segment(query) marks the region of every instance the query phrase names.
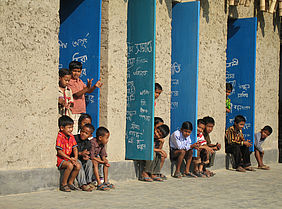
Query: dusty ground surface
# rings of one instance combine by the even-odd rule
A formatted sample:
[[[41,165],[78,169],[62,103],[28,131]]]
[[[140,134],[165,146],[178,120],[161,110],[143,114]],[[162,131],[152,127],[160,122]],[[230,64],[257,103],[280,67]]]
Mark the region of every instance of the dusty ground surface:
[[[105,192],[101,191],[94,191],[90,193],[77,191],[77,192],[66,193],[55,190],[4,196],[0,196],[0,208],[22,208],[81,208],[154,208],[240,208],[280,208],[282,205],[282,164],[272,164],[270,171],[258,170],[254,172],[241,173],[229,170],[217,170],[215,177],[207,179],[200,178],[196,179],[186,178],[178,179],[170,178],[165,182],[155,182],[151,183],[138,181],[117,182],[115,190]]]

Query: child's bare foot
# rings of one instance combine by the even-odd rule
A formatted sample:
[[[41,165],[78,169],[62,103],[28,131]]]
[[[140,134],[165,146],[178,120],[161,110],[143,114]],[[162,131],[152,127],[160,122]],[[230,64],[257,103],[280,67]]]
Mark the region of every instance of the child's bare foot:
[[[270,170],[270,167],[266,165],[261,165],[263,166],[258,166],[258,169],[266,170]]]
[[[68,185],[61,185],[60,188],[61,191],[66,192],[71,192],[71,190]]]
[[[243,168],[248,171],[255,171],[255,169],[253,167],[250,166]]]
[[[175,172],[173,176],[175,178],[182,178],[182,176],[180,172]]]
[[[246,172],[246,171],[243,167],[239,166],[236,170],[236,171],[241,172]]]
[[[91,192],[93,189],[88,185],[85,185],[81,186],[82,191]]]

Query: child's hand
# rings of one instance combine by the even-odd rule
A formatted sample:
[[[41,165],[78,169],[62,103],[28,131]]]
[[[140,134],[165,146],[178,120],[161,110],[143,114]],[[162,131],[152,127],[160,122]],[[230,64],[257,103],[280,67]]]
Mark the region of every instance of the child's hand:
[[[167,153],[163,150],[162,149],[160,153],[162,157],[167,158]]]
[[[102,84],[101,79],[99,79],[95,85],[94,86],[94,87],[99,88],[101,88],[103,86],[103,82]]]
[[[221,148],[221,144],[217,144],[216,148],[217,146],[217,150],[220,150]]]
[[[87,155],[85,156],[83,156],[83,160],[87,161],[88,160],[91,158]]]
[[[251,147],[253,145],[247,141],[244,141],[243,144],[244,145],[248,147]]]
[[[111,164],[108,163],[104,164],[106,167],[110,167],[110,165]]]
[[[77,164],[77,159],[72,157],[73,158],[70,158],[71,163],[76,166]]]
[[[58,103],[64,106],[65,105],[65,101],[63,97],[59,97],[58,99]]]
[[[88,89],[91,88],[93,79],[89,80],[88,78],[87,81],[87,87]]]

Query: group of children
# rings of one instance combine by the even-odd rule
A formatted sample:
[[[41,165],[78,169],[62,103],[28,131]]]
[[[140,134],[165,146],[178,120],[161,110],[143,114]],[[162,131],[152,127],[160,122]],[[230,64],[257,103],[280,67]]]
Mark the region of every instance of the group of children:
[[[180,129],[173,132],[169,137],[170,157],[171,162],[176,164],[176,168],[173,177],[177,178],[188,177],[211,177],[216,174],[206,168],[213,166],[215,157],[215,152],[221,149],[221,144],[218,143],[214,144],[211,142],[210,135],[215,125],[215,120],[211,117],[207,116],[202,119],[198,119],[197,124],[197,139],[195,143],[192,143],[190,136],[193,130],[193,126],[191,122],[187,121],[183,122]],[[241,115],[237,115],[234,120],[234,124],[226,130],[225,139],[225,152],[233,155],[234,161],[234,167],[238,172],[254,171],[254,167],[251,167],[249,147],[253,145],[247,140],[245,140],[242,131],[246,121],[245,117]],[[168,154],[162,149],[165,141],[164,139],[169,133],[169,128],[160,117],[155,117],[154,126],[154,150],[153,161],[144,161],[144,168],[140,180],[148,182],[157,181],[163,181],[167,179],[165,175],[161,174],[161,169]],[[270,170],[269,166],[264,165],[263,160],[264,152],[261,145],[272,132],[272,128],[269,126],[265,126],[261,131],[255,134],[254,146],[256,159],[258,163],[258,169]],[[231,108],[231,101],[228,97],[232,91],[232,85],[227,82],[226,89],[226,112],[230,114]],[[155,87],[155,99],[158,98],[162,91],[161,85],[157,83]],[[193,157],[193,150],[197,151],[196,157]],[[184,161],[186,163],[182,171],[181,170]]]
[[[59,70],[59,94],[58,103],[59,121],[58,119],[59,131],[56,142],[57,158],[57,168],[63,171],[60,190],[65,192],[69,192],[72,190],[80,190],[89,192],[96,188],[99,190],[105,191],[114,188],[114,185],[109,183],[108,178],[108,169],[110,165],[107,159],[107,154],[105,146],[108,142],[110,134],[109,130],[104,127],[99,127],[96,131],[96,137],[92,137],[95,130],[92,124],[92,119],[90,115],[86,113],[85,94],[93,92],[95,88],[99,88],[104,84],[99,80],[96,84],[92,86],[93,79],[87,80],[87,84],[86,86],[80,78],[82,70],[82,64],[77,61],[72,61],[69,65],[69,69],[63,68]],[[103,182],[101,181],[99,169],[102,164],[103,168]],[[75,178],[77,181],[78,187],[74,184]],[[97,185],[93,184],[94,180],[97,182]]]
[[[60,117],[58,122],[59,126],[59,131],[56,144],[57,154],[57,166],[63,173],[60,188],[61,191],[69,192],[72,190],[81,190],[89,192],[96,188],[92,181],[95,179],[97,183],[97,189],[104,191],[114,188],[113,184],[109,183],[108,178],[108,169],[110,165],[107,159],[107,154],[105,146],[108,142],[110,134],[109,130],[104,127],[99,127],[96,131],[96,137],[92,137],[95,129],[91,123],[92,119],[90,115],[86,114],[85,94],[93,92],[95,88],[100,88],[103,84],[100,80],[92,87],[92,80],[87,79],[87,84],[86,86],[80,78],[82,70],[82,63],[73,60],[69,65],[69,69],[64,68],[59,70],[59,89],[58,108]],[[216,174],[206,169],[214,164],[215,152],[221,149],[221,143],[212,144],[209,134],[214,130],[215,122],[212,117],[207,116],[202,119],[198,119],[197,124],[197,139],[195,143],[192,143],[190,136],[193,130],[193,126],[191,122],[187,121],[183,122],[180,129],[173,132],[169,138],[170,156],[170,160],[176,164],[176,168],[173,177],[177,178],[188,177],[210,177]],[[234,168],[240,172],[253,171],[250,161],[250,153],[249,148],[252,144],[245,140],[242,131],[246,121],[242,115],[236,115],[233,125],[226,130],[225,141],[225,151],[232,154],[234,158]],[[160,172],[168,155],[163,149],[165,141],[165,137],[169,135],[170,130],[161,118],[155,116],[154,123],[154,149],[153,160],[142,161],[144,168],[141,175],[141,180],[149,182],[156,181],[162,182],[168,178]],[[268,170],[268,166],[264,165],[263,160],[264,152],[261,145],[272,132],[271,126],[265,126],[260,132],[255,134],[255,154],[258,164],[258,168]],[[232,84],[226,84],[226,112],[229,113],[231,109],[231,102],[228,97],[232,91]],[[155,100],[159,97],[162,92],[161,84],[155,83]],[[103,172],[104,182],[101,181],[99,167],[103,165]],[[181,167],[184,161],[186,162],[185,168],[181,172]],[[197,150],[197,154],[193,156],[193,150]],[[77,179],[78,187],[73,182]]]

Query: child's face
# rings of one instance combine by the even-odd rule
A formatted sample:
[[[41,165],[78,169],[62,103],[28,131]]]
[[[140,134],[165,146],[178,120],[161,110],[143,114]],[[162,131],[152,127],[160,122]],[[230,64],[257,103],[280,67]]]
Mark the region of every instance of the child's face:
[[[231,94],[231,90],[226,90],[226,97],[227,97]]]
[[[261,138],[263,139],[267,138],[270,134],[269,131],[265,130],[262,130],[261,133]]]
[[[92,132],[90,128],[86,127],[82,127],[82,128],[80,132],[80,136],[81,140],[85,140],[91,137],[92,136]]]
[[[234,123],[236,128],[239,130],[242,130],[245,124],[246,123],[242,121],[238,123]]]
[[[66,75],[64,76],[59,78],[59,86],[63,88],[65,88],[68,84],[71,78],[71,75]]]
[[[155,128],[154,131],[154,139],[161,139],[162,138],[162,134],[160,130],[157,128]]]
[[[198,134],[202,133],[205,128],[205,125],[201,123],[197,126],[197,134]]]
[[[82,127],[86,124],[91,124],[91,119],[90,118],[86,118],[82,120],[81,123],[81,127]]]
[[[156,89],[155,90],[155,99],[157,99],[160,95],[162,92],[162,90]]]
[[[80,69],[73,69],[72,72],[72,78],[74,79],[78,79],[80,77],[82,70]]]
[[[208,132],[208,134],[212,132],[214,127],[214,124],[209,123],[208,124],[207,123],[205,127],[207,134]]]
[[[107,144],[109,139],[110,133],[107,133],[103,136],[99,136],[99,141],[104,145],[106,145]]]
[[[69,125],[63,126],[60,127],[61,132],[63,132],[66,136],[70,136],[72,134],[73,128],[73,124]]]
[[[181,132],[185,139],[186,137],[187,139],[188,135],[189,137],[192,131],[188,129],[181,129]]]

